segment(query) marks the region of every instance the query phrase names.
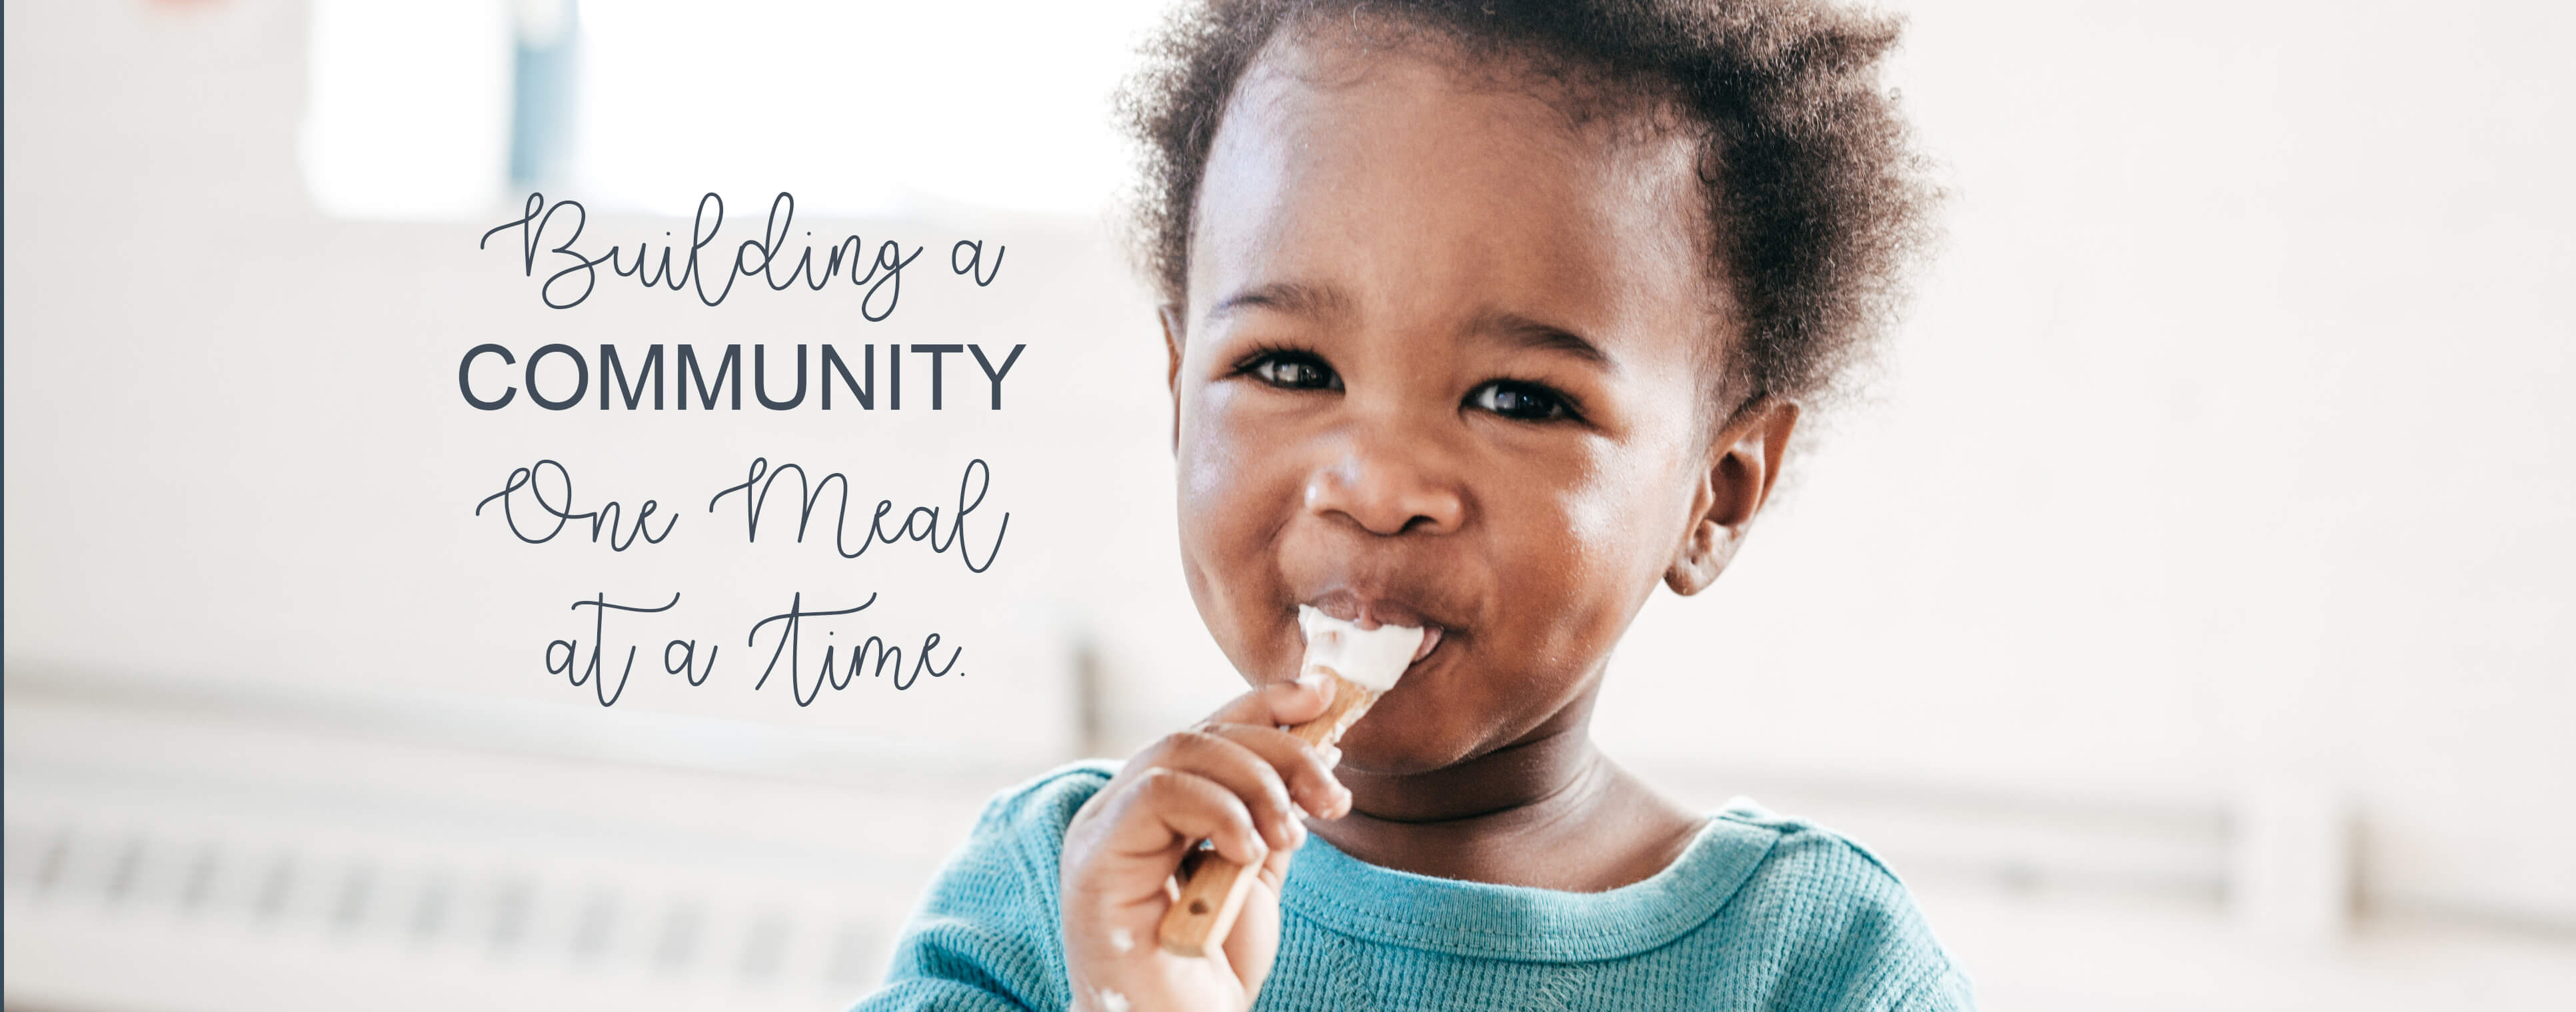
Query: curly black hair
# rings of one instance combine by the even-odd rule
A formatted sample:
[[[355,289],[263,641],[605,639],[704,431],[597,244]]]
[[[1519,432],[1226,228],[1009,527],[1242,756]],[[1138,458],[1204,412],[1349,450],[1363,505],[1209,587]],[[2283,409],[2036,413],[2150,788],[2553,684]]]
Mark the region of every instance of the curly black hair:
[[[1714,260],[1710,276],[1734,296],[1745,325],[1717,380],[1720,395],[1739,407],[1767,396],[1812,400],[1827,395],[1893,318],[1901,274],[1928,233],[1933,193],[1892,94],[1877,82],[1878,64],[1899,37],[1897,20],[1833,7],[1820,0],[1205,0],[1177,13],[1145,50],[1148,62],[1120,94],[1121,116],[1144,149],[1144,175],[1134,203],[1134,240],[1141,265],[1167,302],[1183,303],[1196,199],[1211,147],[1236,85],[1263,50],[1284,32],[1365,30],[1445,43],[1447,51],[1489,68],[1506,62],[1560,81],[1559,100],[1594,101],[1613,94],[1647,99],[1697,135]]]

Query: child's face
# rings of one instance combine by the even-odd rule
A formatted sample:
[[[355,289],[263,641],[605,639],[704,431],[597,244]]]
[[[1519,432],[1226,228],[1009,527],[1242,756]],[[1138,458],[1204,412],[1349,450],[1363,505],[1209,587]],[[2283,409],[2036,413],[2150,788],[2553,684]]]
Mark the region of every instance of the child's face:
[[[1439,768],[1521,739],[1589,697],[1611,648],[1718,499],[1761,492],[1731,487],[1708,434],[1709,343],[1730,325],[1705,279],[1707,240],[1690,143],[1608,121],[1578,127],[1540,97],[1463,82],[1440,62],[1378,51],[1364,68],[1295,45],[1275,46],[1242,81],[1206,167],[1190,264],[1188,306],[1177,309],[1174,368],[1181,537],[1186,575],[1200,611],[1231,660],[1256,682],[1294,678],[1302,651],[1295,608],[1310,603],[1346,619],[1437,627],[1438,644],[1342,743],[1353,766],[1392,774]]]

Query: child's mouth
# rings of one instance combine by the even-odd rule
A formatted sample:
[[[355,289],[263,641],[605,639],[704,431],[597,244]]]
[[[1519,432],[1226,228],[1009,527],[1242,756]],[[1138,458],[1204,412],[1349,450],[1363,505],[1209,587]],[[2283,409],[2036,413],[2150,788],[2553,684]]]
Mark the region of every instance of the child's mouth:
[[[1338,591],[1324,595],[1310,604],[1318,610],[1337,619],[1355,623],[1365,630],[1389,625],[1421,628],[1424,634],[1408,664],[1417,665],[1434,652],[1444,639],[1445,626],[1430,620],[1410,605],[1391,601],[1364,601],[1350,591]]]
[[[1412,658],[1412,663],[1418,664],[1436,650],[1443,638],[1444,628],[1436,623],[1430,623],[1423,626],[1424,635]]]

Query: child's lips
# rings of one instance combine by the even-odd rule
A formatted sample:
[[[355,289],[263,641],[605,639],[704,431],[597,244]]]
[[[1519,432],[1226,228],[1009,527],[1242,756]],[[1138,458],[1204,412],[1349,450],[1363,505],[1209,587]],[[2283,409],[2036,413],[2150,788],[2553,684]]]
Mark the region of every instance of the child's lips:
[[[1424,635],[1412,658],[1412,662],[1417,664],[1434,651],[1443,639],[1445,628],[1435,623],[1423,625]]]
[[[1354,592],[1345,590],[1325,594],[1308,603],[1333,618],[1355,623],[1365,630],[1387,625],[1421,628],[1425,633],[1412,658],[1412,663],[1418,663],[1433,652],[1443,640],[1446,630],[1442,624],[1427,617],[1419,609],[1400,601],[1363,598]]]

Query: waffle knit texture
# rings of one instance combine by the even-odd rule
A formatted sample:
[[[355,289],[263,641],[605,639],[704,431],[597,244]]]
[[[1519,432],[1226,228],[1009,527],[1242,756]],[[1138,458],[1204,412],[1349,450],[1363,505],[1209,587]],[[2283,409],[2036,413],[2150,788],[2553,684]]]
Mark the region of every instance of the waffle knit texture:
[[[1283,888],[1281,940],[1274,968],[1256,1002],[1258,1012],[1436,1009],[1519,1010],[1961,1010],[1973,1008],[1968,983],[1930,933],[1903,886],[1875,858],[1845,838],[1739,801],[1714,815],[1678,862],[1645,881],[1602,893],[1577,893],[1431,878],[1367,865],[1312,835],[1295,858]],[[986,809],[970,839],[940,874],[900,938],[886,982],[858,1010],[1057,1010],[1071,1003],[1057,910],[1060,855],[1066,824],[1113,773],[1107,764],[1067,766],[999,795]]]

